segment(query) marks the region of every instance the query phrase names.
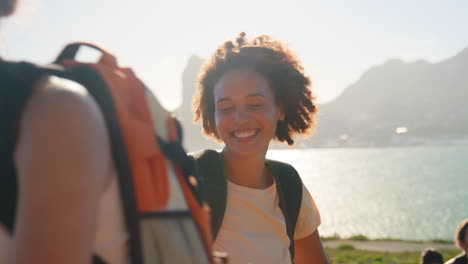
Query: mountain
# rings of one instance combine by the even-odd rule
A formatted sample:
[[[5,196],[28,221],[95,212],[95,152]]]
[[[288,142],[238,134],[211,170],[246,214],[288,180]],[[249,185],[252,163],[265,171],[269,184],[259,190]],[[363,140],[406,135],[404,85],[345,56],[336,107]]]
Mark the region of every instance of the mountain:
[[[345,89],[343,93],[334,100],[328,103],[319,105],[320,110],[317,116],[317,126],[314,134],[306,139],[297,141],[297,147],[355,147],[433,144],[460,141],[468,142],[468,47],[454,56],[437,63],[432,63],[422,60],[409,63],[396,59],[389,60],[364,72],[358,81]],[[185,133],[185,144],[190,151],[206,148],[222,148],[218,144],[201,136],[201,127],[192,123],[191,100],[195,87],[194,81],[203,62],[201,58],[192,55],[183,74],[183,101],[181,107],[175,111],[177,116],[181,119]]]
[[[193,123],[192,104],[192,99],[195,89],[195,81],[204,60],[201,58],[194,55],[189,58],[189,59],[182,75],[182,102],[180,107],[174,111],[175,116],[180,120],[183,128],[184,145],[190,153],[199,150],[208,148],[215,149],[219,149],[223,146],[212,139],[209,139],[203,136],[201,126],[199,123]]]
[[[422,60],[411,63],[407,63],[396,59],[390,60],[379,66],[374,67],[365,72],[358,81],[350,86],[337,98],[331,102],[321,105],[318,117],[318,125],[315,135],[307,142],[307,146],[378,146],[420,144],[428,144],[468,138],[468,47],[455,56],[435,64],[432,64]]]

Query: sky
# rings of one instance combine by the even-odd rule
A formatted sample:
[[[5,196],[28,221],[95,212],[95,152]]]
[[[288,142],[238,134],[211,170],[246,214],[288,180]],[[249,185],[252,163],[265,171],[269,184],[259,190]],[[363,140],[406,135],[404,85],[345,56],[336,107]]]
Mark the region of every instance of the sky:
[[[334,99],[348,86],[359,80],[360,76],[371,67],[383,64],[386,60],[398,58],[408,62],[422,59],[435,63],[455,55],[468,46],[468,1],[464,0],[319,0],[240,0],[234,1],[212,0],[183,1],[175,0],[82,0],[78,1],[60,0],[23,0],[18,11],[13,17],[0,23],[0,54],[7,59],[32,61],[38,63],[50,63],[65,44],[74,41],[86,41],[97,43],[115,54],[121,65],[132,67],[137,74],[157,95],[164,106],[171,110],[177,108],[181,103],[182,72],[190,56],[195,55],[206,59],[224,40],[233,39],[242,30],[250,37],[265,33],[281,41],[295,51],[312,80],[312,89],[320,104]]]

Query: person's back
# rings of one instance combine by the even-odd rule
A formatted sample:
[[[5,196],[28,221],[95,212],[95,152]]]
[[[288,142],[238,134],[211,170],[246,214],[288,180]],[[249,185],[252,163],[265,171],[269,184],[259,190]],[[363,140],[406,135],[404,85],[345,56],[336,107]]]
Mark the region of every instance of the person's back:
[[[468,264],[468,219],[464,219],[458,226],[455,235],[455,241],[457,246],[461,248],[464,252],[457,256],[447,261],[445,264]]]
[[[7,133],[0,135],[0,250],[0,262],[37,263],[89,263],[92,255],[93,264],[112,263],[167,263],[213,263],[210,249],[211,235],[207,220],[209,212],[201,195],[202,189],[190,159],[183,150],[181,128],[176,119],[171,116],[130,68],[118,65],[116,57],[101,47],[87,42],[77,42],[66,45],[52,65],[39,67],[29,63],[14,63],[0,60],[0,131]],[[78,60],[77,53],[83,47],[92,48],[102,54],[97,61],[91,63]],[[14,8],[14,1],[0,0],[1,14],[8,15]]]
[[[18,182],[18,196],[16,216],[14,223],[14,234],[11,238],[8,251],[13,253],[11,261],[19,263],[74,263],[89,262],[91,255],[108,246],[104,259],[124,263],[126,259],[126,238],[115,175],[110,157],[109,142],[102,116],[96,104],[84,88],[72,82],[44,75],[31,89],[30,96],[17,119],[17,137],[14,150],[14,165]],[[15,88],[2,85],[2,89]],[[3,228],[3,237],[7,231]],[[105,225],[107,230],[101,230]]]
[[[110,263],[127,263],[127,234],[124,228],[120,200],[110,153],[109,141],[102,115],[98,107],[85,88],[73,82],[50,76],[28,63],[13,63],[0,60],[1,67],[0,76],[1,124],[3,129],[1,136],[2,154],[0,163],[2,167],[1,181],[12,185],[1,185],[12,192],[8,201],[2,201],[2,216],[13,215],[10,219],[0,221],[0,263],[90,263],[93,254]],[[8,16],[13,12],[16,1],[0,0],[0,16]]]

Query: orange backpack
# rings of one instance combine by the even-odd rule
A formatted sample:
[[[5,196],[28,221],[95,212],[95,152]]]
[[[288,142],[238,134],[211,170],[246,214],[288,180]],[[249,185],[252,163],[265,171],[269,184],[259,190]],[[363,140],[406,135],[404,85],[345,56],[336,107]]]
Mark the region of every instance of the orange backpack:
[[[72,43],[64,49],[55,62],[61,69],[51,70],[52,74],[75,81],[83,85],[96,100],[105,118],[111,142],[113,159],[118,173],[120,190],[125,214],[126,224],[130,237],[130,256],[132,264],[141,263],[214,263],[211,251],[211,234],[209,220],[209,211],[203,200],[202,193],[202,182],[195,174],[192,160],[188,157],[181,145],[181,125],[160,104],[150,91],[135,75],[131,69],[118,66],[116,59],[112,54],[97,46],[87,43]],[[83,45],[100,51],[101,57],[97,63],[82,63],[75,59],[78,51]]]

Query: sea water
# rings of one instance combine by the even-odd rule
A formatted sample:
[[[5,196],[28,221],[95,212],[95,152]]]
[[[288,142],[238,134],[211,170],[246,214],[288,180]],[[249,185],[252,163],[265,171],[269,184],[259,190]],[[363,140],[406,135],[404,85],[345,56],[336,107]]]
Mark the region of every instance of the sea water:
[[[450,146],[432,146],[393,148],[302,149],[270,150],[266,157],[290,163],[297,169],[319,208],[322,223],[319,229],[321,236],[330,236],[337,235],[345,237],[361,234],[371,238],[395,238],[417,240],[426,240],[439,238],[448,240],[453,239],[456,226],[463,219],[468,217],[468,145],[452,145]]]

